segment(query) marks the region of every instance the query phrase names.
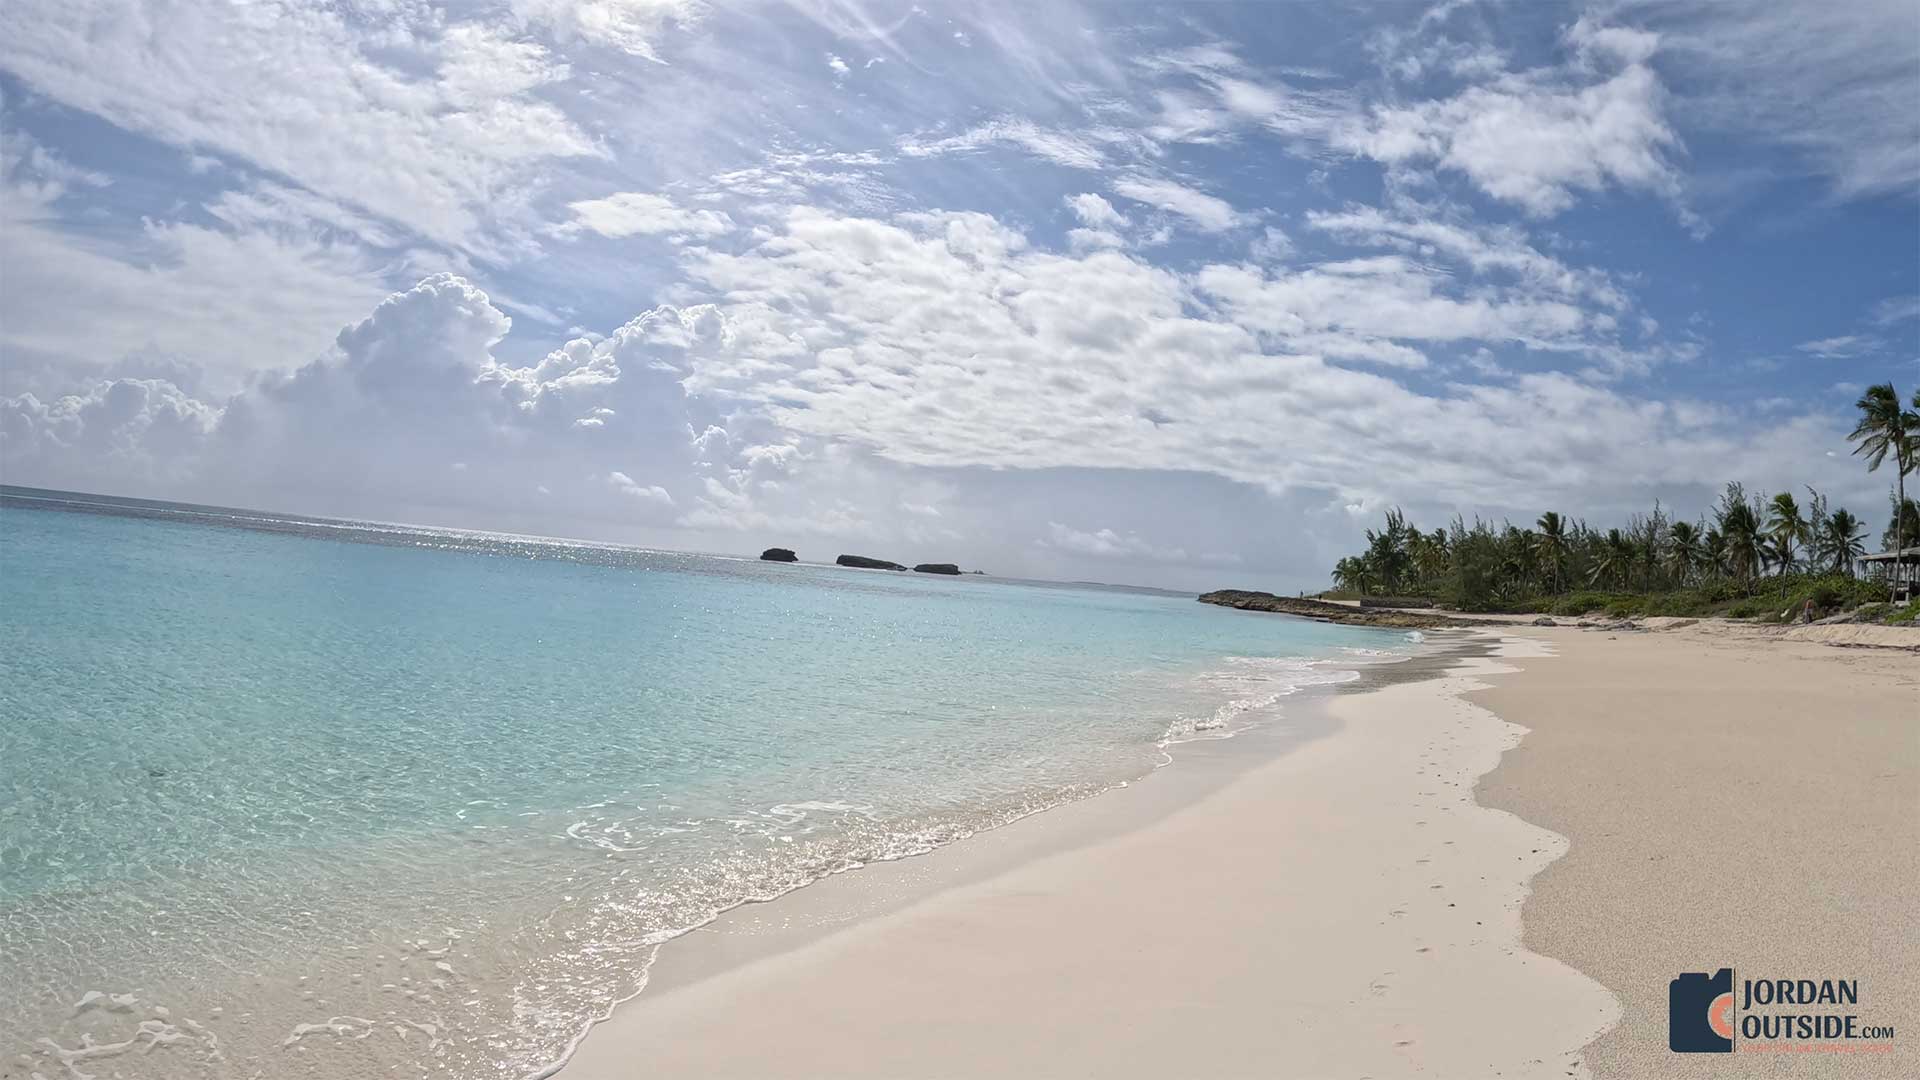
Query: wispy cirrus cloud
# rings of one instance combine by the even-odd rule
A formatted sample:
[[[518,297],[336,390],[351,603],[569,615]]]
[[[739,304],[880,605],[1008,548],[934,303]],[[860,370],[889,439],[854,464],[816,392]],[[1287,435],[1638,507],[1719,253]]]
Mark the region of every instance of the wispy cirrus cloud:
[[[1877,350],[1882,344],[1873,337],[1857,334],[1848,334],[1802,342],[1795,346],[1798,350],[1823,359],[1844,359],[1856,357]]]

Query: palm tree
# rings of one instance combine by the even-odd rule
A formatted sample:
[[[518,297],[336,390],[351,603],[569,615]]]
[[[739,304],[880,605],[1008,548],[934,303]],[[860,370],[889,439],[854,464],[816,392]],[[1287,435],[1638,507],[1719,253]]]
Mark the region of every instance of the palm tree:
[[[1689,580],[1694,569],[1700,564],[1702,553],[1702,539],[1696,525],[1683,521],[1676,521],[1669,528],[1670,547],[1669,558],[1679,583],[1685,585]]]
[[[1332,576],[1337,587],[1354,591],[1362,595],[1370,594],[1374,581],[1374,575],[1365,558],[1342,557],[1336,564]]]
[[[1865,553],[1863,538],[1865,530],[1857,518],[1844,508],[1833,510],[1827,517],[1815,539],[1818,556],[1831,570],[1853,576],[1855,560]]]
[[[1604,540],[1598,547],[1595,560],[1589,573],[1589,584],[1598,586],[1603,581],[1616,588],[1623,581],[1635,557],[1635,544],[1618,529],[1608,529]]]
[[[1810,531],[1808,523],[1790,492],[1781,492],[1775,496],[1769,505],[1769,515],[1765,530],[1769,545],[1769,551],[1780,573],[1787,573],[1793,569],[1797,561],[1796,546],[1808,538]]]
[[[1883,548],[1891,549],[1897,547],[1898,537],[1902,535],[1920,537],[1920,504],[1910,497],[1897,504],[1894,499],[1894,493],[1890,488],[1889,493],[1889,522],[1880,540]]]
[[[1412,567],[1413,561],[1408,549],[1409,534],[1413,531],[1406,524],[1404,515],[1397,507],[1386,512],[1386,529],[1378,533],[1367,529],[1368,550],[1365,557],[1378,579],[1377,583],[1391,593],[1400,589],[1407,570]]]
[[[1540,516],[1536,523],[1538,530],[1534,540],[1536,554],[1549,570],[1552,593],[1556,595],[1560,592],[1561,574],[1567,551],[1566,524],[1557,512],[1547,511]]]
[[[1424,533],[1412,528],[1409,533],[1408,545],[1411,555],[1414,574],[1417,581],[1424,585],[1430,585],[1445,576],[1447,565],[1446,533],[1438,528],[1431,533]]]
[[[1903,409],[1892,382],[1870,386],[1856,403],[1861,415],[1860,421],[1848,439],[1856,444],[1853,454],[1865,454],[1869,472],[1876,471],[1889,455],[1894,458],[1897,494],[1896,507],[1905,505],[1904,476],[1915,469],[1916,458],[1920,458],[1920,390],[1915,393],[1913,410]],[[1893,551],[1902,551],[1906,545],[1905,530],[1897,527]],[[1904,515],[1895,514],[1896,526]]]
[[[1724,541],[1725,565],[1736,579],[1748,583],[1756,576],[1762,563],[1764,531],[1758,510],[1746,498],[1742,484],[1729,483],[1716,512],[1717,524]]]
[[[1705,533],[1702,543],[1702,561],[1705,567],[1713,572],[1716,576],[1724,571],[1728,564],[1727,544],[1724,534],[1717,528],[1708,528]]]

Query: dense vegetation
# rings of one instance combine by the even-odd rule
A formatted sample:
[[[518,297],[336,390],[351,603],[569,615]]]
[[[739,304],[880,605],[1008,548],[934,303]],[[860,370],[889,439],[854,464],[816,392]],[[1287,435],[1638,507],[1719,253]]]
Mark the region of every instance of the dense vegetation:
[[[1886,598],[1886,587],[1855,577],[1855,561],[1866,552],[1865,527],[1855,515],[1809,488],[1804,506],[1792,491],[1761,499],[1732,482],[1709,513],[1695,521],[1675,520],[1659,504],[1620,527],[1596,528],[1549,510],[1529,528],[1455,518],[1448,528],[1425,531],[1409,523],[1398,509],[1388,512],[1383,529],[1367,531],[1367,550],[1339,561],[1333,572],[1336,596],[1424,596],[1466,611],[1546,611],[1568,615],[1602,611],[1617,615],[1724,615],[1777,618],[1811,600],[1822,612],[1854,607]],[[1860,399],[1861,423],[1851,437],[1871,471],[1891,456],[1896,481],[1882,547],[1897,548],[1920,540],[1920,506],[1905,496],[1904,479],[1920,457],[1920,414],[1904,408],[1890,383],[1870,388]]]

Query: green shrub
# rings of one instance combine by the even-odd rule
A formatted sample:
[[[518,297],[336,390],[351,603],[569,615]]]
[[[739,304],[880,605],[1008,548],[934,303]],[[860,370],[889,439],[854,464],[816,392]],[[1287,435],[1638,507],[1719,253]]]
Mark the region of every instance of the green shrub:
[[[1615,598],[1609,594],[1586,591],[1578,591],[1560,598],[1551,609],[1553,614],[1575,616],[1587,614],[1604,608]]]
[[[1911,625],[1920,619],[1920,598],[1908,603],[1888,616],[1885,621],[1889,625]]]
[[[1777,616],[1779,609],[1773,601],[1756,598],[1750,598],[1734,602],[1726,611],[1728,617],[1745,619],[1764,617],[1770,615]]]
[[[1798,618],[1807,602],[1811,601],[1817,618],[1853,609],[1877,599],[1883,595],[1882,588],[1874,582],[1837,575],[1810,575],[1802,574],[1782,577],[1766,583],[1757,599],[1767,601],[1773,609],[1764,616],[1771,621],[1792,621]]]

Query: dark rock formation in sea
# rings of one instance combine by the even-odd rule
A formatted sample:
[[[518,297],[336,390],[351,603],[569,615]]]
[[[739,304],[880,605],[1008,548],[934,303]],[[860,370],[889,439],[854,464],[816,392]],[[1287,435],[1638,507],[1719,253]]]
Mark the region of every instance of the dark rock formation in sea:
[[[795,552],[789,549],[775,547],[767,549],[760,554],[759,558],[764,561],[787,562],[797,562],[797,556]]]
[[[944,563],[922,563],[914,566],[913,571],[923,573],[953,575],[960,575],[961,571],[956,564]]]
[[[904,571],[908,568],[901,564],[889,561],[854,555],[841,554],[836,560],[837,564],[845,567]]]
[[[1272,612],[1344,624],[1404,628],[1430,628],[1476,626],[1481,624],[1468,620],[1453,618],[1428,611],[1395,611],[1362,608],[1310,599],[1283,597],[1268,593],[1239,590],[1220,590],[1198,596],[1200,602],[1246,610]]]

